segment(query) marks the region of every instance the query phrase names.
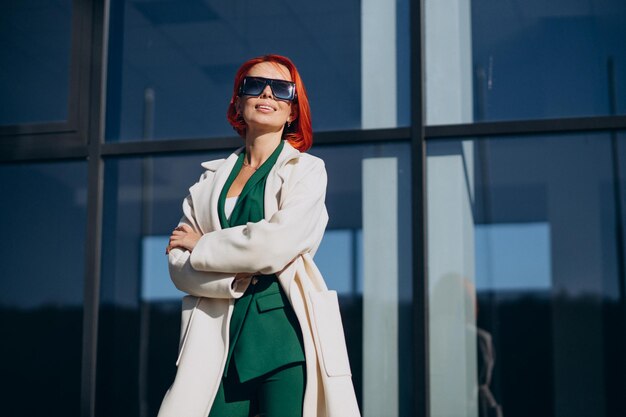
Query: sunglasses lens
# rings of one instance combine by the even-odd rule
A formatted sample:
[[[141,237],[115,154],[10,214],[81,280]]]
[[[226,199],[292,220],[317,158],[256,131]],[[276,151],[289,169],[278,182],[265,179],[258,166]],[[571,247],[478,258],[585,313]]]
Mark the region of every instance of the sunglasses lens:
[[[273,93],[277,99],[289,100],[293,99],[294,87],[292,83],[284,81],[280,81],[274,80],[271,85]]]
[[[276,98],[284,100],[293,100],[295,96],[295,85],[291,82],[281,80],[267,79],[259,77],[245,77],[239,94],[255,96],[260,95],[265,88],[265,86],[269,84],[273,94]]]
[[[242,90],[242,94],[247,95],[260,95],[266,85],[265,80],[256,78],[250,78],[246,77],[243,82]]]

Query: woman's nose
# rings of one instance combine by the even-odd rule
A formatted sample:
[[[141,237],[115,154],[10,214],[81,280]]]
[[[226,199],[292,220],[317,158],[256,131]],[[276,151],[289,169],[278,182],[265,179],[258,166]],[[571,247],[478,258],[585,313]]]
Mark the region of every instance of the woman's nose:
[[[260,97],[267,98],[273,98],[273,93],[271,89],[270,85],[266,85],[261,94]]]

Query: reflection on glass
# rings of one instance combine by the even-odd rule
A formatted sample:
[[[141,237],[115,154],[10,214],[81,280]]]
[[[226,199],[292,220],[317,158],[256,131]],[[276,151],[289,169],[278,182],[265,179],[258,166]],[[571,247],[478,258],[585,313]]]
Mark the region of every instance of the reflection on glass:
[[[324,272],[324,278],[328,287],[334,289],[341,295],[353,296],[362,293],[362,283],[363,281],[362,272],[356,267],[363,262],[361,249],[362,229],[354,230],[346,229],[344,230],[336,229],[326,231],[323,241],[315,255],[315,262],[319,269]]]
[[[34,0],[11,0],[3,2],[2,17],[0,17],[0,73],[0,125],[6,125],[52,121],[64,121],[68,117],[72,16],[72,0],[62,0],[46,2]]]
[[[181,216],[181,205],[190,185],[196,182],[202,172],[200,162],[226,156],[229,152],[209,154],[138,159],[132,158],[107,161],[105,171],[104,240],[103,247],[96,414],[100,416],[120,416],[155,415],[165,392],[174,377],[179,331],[181,294],[169,279],[164,251],[170,232]],[[330,220],[325,236],[316,255],[316,261],[330,288],[338,291],[343,322],[357,395],[363,406],[364,364],[374,361],[376,357],[365,356],[364,332],[375,323],[365,322],[363,312],[365,285],[363,262],[363,202],[363,160],[394,159],[396,168],[390,173],[397,178],[397,208],[387,207],[404,227],[398,228],[396,259],[398,269],[394,278],[389,274],[379,278],[383,283],[395,279],[401,290],[397,291],[395,303],[385,305],[386,309],[396,313],[397,347],[385,353],[404,365],[397,370],[395,385],[407,388],[393,392],[396,408],[391,415],[412,416],[411,326],[410,199],[410,166],[408,145],[386,145],[314,147],[311,152],[325,160],[329,180],[326,199]],[[368,400],[373,404],[388,400],[379,395]]]
[[[428,163],[430,359],[431,407],[433,415],[478,416],[520,416],[537,415],[554,417],[619,416],[626,412],[622,399],[625,384],[624,307],[623,277],[619,273],[621,262],[617,224],[620,196],[616,195],[617,156],[611,135],[581,134],[566,136],[485,139],[470,141],[451,140],[428,144]]]
[[[478,291],[487,290],[547,290],[551,287],[550,236],[550,225],[546,222],[540,222],[504,224],[475,224],[476,277],[476,287]],[[524,258],[517,255],[524,253]]]
[[[314,2],[298,0],[288,4],[274,0],[264,1],[262,7],[238,1],[223,2],[189,1],[111,1],[107,83],[106,139],[112,141],[164,139],[235,135],[225,118],[226,105],[231,97],[235,72],[244,60],[272,52],[290,57],[298,67],[305,83],[312,110],[314,131],[405,126],[409,124],[409,51],[408,0],[367,0],[362,3],[325,0]],[[273,22],[259,29],[259,22]]]
[[[3,196],[0,200],[0,228],[3,232],[0,247],[2,256],[0,279],[0,327],[2,331],[0,374],[4,379],[2,401],[2,414],[8,416],[48,415],[53,416],[78,416],[80,411],[84,264],[84,247],[86,216],[86,193],[87,167],[85,162],[0,165],[0,182]]]
[[[105,167],[101,297],[99,327],[96,416],[156,416],[163,395],[174,377],[180,320],[181,294],[169,279],[165,249],[171,231],[181,218],[181,205],[190,185],[197,181],[201,173],[200,162],[224,156],[223,154],[206,154],[192,157],[133,158],[107,161]]]
[[[326,202],[330,219],[324,239],[316,255],[316,261],[330,288],[338,291],[355,387],[364,416],[379,416],[381,407],[389,406],[384,413],[389,416],[413,416],[412,377],[411,321],[412,285],[410,255],[411,251],[410,174],[409,144],[388,145],[314,147],[312,153],[324,159],[328,175],[328,188]],[[392,223],[398,229],[395,235],[389,231],[386,243],[391,241],[392,245],[385,253],[389,258],[376,258],[379,254],[371,255],[376,243],[370,241],[370,248],[364,247],[367,236],[374,239],[384,230],[373,228],[371,214],[386,210],[387,220],[378,219],[381,225]],[[368,254],[385,265],[396,264],[396,269],[377,275],[364,271]],[[396,200],[389,200],[379,195],[377,207],[368,203],[378,196],[371,191],[378,190],[385,184],[389,195],[395,192]],[[372,307],[391,319],[385,328],[380,327],[380,317],[373,319],[367,315],[372,312]],[[379,177],[395,180],[395,183],[377,181],[375,168],[385,168]],[[375,336],[385,333],[396,335],[394,339],[380,338],[374,343],[369,343]],[[383,376],[394,378],[386,381],[386,388],[379,387]],[[379,283],[388,287],[380,293],[375,292]],[[381,372],[374,377],[375,370]]]
[[[592,0],[585,2],[568,0],[507,2],[495,0],[426,0],[425,7],[427,123],[432,125],[490,121],[626,114],[626,49],[622,46],[626,35],[626,4],[621,0]]]
[[[141,258],[142,262],[141,269],[142,274],[140,278],[141,286],[140,295],[142,300],[150,302],[172,300],[179,301],[185,294],[177,289],[172,282],[169,277],[167,257],[163,257],[164,249],[169,243],[169,234],[162,236],[143,236]]]

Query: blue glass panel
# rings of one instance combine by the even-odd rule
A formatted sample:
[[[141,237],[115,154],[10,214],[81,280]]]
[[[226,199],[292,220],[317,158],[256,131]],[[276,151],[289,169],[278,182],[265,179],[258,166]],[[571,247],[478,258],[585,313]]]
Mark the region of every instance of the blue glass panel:
[[[626,114],[626,50],[623,46],[626,35],[626,3],[621,0],[574,0],[504,2],[496,0],[473,0],[468,8],[461,7],[465,2],[452,1],[445,4],[456,4],[451,13],[439,14],[444,3],[428,0],[431,12],[425,16],[432,28],[426,36],[428,56],[432,64],[427,74],[428,106],[439,109],[434,112],[427,111],[429,124],[465,123],[475,121],[494,121]],[[447,86],[438,81],[438,77],[446,78],[448,85],[462,85],[464,90],[442,94]],[[459,106],[468,109],[463,117],[459,117],[455,110]]]
[[[225,117],[236,69],[247,59],[270,53],[276,53],[290,57],[298,67],[306,86],[311,106],[314,131],[361,128],[361,97],[369,93],[361,88],[362,72],[361,50],[362,46],[360,3],[351,0],[307,2],[302,0],[288,3],[272,0],[256,3],[233,1],[225,2],[194,0],[179,1],[111,1],[107,86],[106,139],[112,141],[142,140],[224,136],[235,135]],[[392,126],[409,124],[409,71],[408,0],[400,0],[396,7],[397,18],[395,23],[397,64],[381,63],[380,77],[398,80],[389,83],[390,95],[396,97],[397,117]],[[387,68],[393,68],[394,74],[384,73]]]
[[[626,3],[620,0],[583,2],[562,0],[548,3],[539,1],[523,2],[514,5],[491,0],[472,1],[474,64],[477,90],[475,94],[475,120],[497,120],[622,114],[626,113],[626,49],[622,46],[626,36]]]
[[[0,94],[0,125],[5,125],[66,120],[68,116],[68,104],[70,69],[72,15],[72,0],[49,1],[37,0],[10,0],[4,2],[0,16]]]
[[[98,363],[98,385],[96,401],[96,416],[117,416],[156,415],[164,394],[174,377],[180,320],[181,294],[169,279],[165,249],[170,232],[177,224],[182,214],[181,204],[190,186],[197,181],[202,171],[199,162],[224,156],[225,153],[177,157],[112,159],[106,162],[105,171],[103,247]]]
[[[626,412],[622,399],[626,381],[624,262],[623,224],[618,221],[624,217],[623,143],[617,134],[596,133],[543,136],[437,141],[428,145],[429,255],[431,378],[431,406],[434,413],[459,412],[480,416],[496,415],[498,409],[506,416],[526,416],[532,414],[559,417],[617,417]]]

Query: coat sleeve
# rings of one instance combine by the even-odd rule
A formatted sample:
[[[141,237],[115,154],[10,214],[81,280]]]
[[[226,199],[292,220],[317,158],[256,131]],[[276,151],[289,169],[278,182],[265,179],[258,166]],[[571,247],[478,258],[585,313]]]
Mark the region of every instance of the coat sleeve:
[[[168,258],[169,272],[174,285],[180,290],[188,294],[199,297],[218,298],[238,298],[242,296],[250,280],[240,280],[235,283],[235,288],[232,287],[234,276],[239,271],[235,271],[227,273],[217,272],[199,271],[191,267],[190,260],[190,252],[183,248],[176,247],[170,250]],[[178,225],[187,224],[199,233],[200,230],[194,216],[193,203],[190,195],[183,201],[183,216]]]
[[[225,273],[243,272],[269,274],[279,272],[299,255],[315,250],[323,235],[328,219],[325,203],[327,176],[323,161],[318,158],[311,158],[305,168],[293,173],[292,185],[282,191],[284,194],[282,203],[277,212],[270,219],[207,233],[197,243],[190,256],[191,266],[197,271],[219,271]]]

